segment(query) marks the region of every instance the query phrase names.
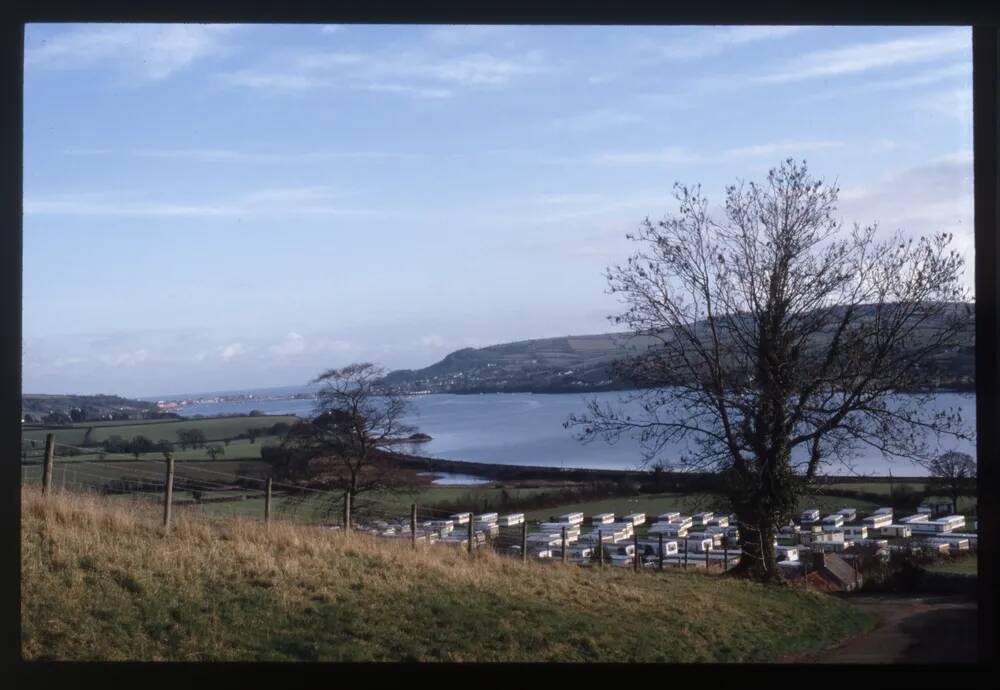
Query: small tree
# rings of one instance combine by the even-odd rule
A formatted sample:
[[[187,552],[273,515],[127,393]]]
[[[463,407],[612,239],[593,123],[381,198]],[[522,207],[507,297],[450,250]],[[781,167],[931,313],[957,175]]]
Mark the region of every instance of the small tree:
[[[61,412],[51,412],[42,419],[45,425],[68,425],[72,423],[72,420],[70,416]]]
[[[324,372],[310,383],[322,383],[313,417],[296,425],[289,431],[280,451],[269,452],[269,456],[285,455],[284,459],[273,457],[278,466],[293,474],[312,475],[320,474],[325,482],[353,495],[379,488],[391,488],[401,483],[396,468],[385,456],[383,451],[395,450],[415,428],[402,422],[409,411],[408,399],[397,389],[382,382],[386,370],[369,363],[359,363]]]
[[[105,451],[105,452],[117,454],[127,453],[131,452],[130,442],[118,435],[113,435],[103,441],[101,445]]]
[[[977,472],[977,466],[975,460],[968,454],[960,452],[950,451],[936,458],[926,465],[932,477],[932,484],[937,487],[952,500],[953,512],[958,513],[958,496],[974,491]]]
[[[142,435],[135,435],[129,443],[129,452],[134,455],[137,460],[141,454],[153,451],[157,449],[157,444],[148,438]]]
[[[216,445],[209,445],[206,449],[207,453],[213,461],[220,455],[226,454],[222,446]]]
[[[608,270],[610,292],[620,296],[626,310],[612,320],[628,329],[626,356],[616,368],[637,390],[622,397],[618,407],[591,400],[585,413],[568,418],[583,441],[633,435],[642,443],[646,463],[659,458],[683,468],[716,473],[738,519],[743,553],[735,572],[760,580],[780,579],[773,545],[778,526],[787,522],[822,467],[834,460],[848,462],[859,446],[874,447],[889,457],[928,458],[924,434],[948,434],[971,439],[957,412],[931,413],[929,392],[902,397],[897,392],[927,389],[927,367],[939,356],[969,342],[973,314],[959,281],[964,261],[950,246],[951,235],[944,233],[913,242],[898,234],[880,242],[874,226],[843,232],[835,213],[838,189],[811,178],[804,164],[789,160],[769,172],[766,182],[728,186],[722,219],[713,216],[699,188],[676,187],[680,214],[655,224],[647,219],[638,234],[628,236],[642,247],[625,264]]]
[[[202,447],[206,444],[207,440],[205,433],[200,429],[182,429],[176,431],[181,446],[185,451],[189,445],[195,449]]]
[[[255,443],[256,439],[261,435],[260,429],[255,427],[250,427],[246,429],[246,435],[248,439],[251,444]]]

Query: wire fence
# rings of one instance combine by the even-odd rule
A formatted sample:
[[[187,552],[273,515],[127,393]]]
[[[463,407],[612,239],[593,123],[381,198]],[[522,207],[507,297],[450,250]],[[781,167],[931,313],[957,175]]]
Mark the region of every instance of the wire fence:
[[[525,519],[524,513],[478,513],[409,503],[405,496],[392,497],[310,487],[257,474],[207,468],[197,461],[142,461],[127,464],[94,460],[53,462],[49,482],[50,490],[95,492],[114,500],[121,497],[159,502],[170,508],[220,519],[248,517],[366,533],[388,539],[407,540],[415,547],[437,543],[467,549],[470,553],[485,550],[516,558],[571,563],[591,567],[624,567],[638,571],[676,568],[722,573],[749,556],[741,550],[739,527],[728,518],[701,515],[700,525],[678,514],[672,529],[661,522],[646,525],[644,514],[610,524],[591,515],[591,524],[585,524],[581,514],[560,517],[556,523]],[[780,534],[778,550],[784,557],[780,565],[785,574],[808,581],[815,551],[839,553],[854,571],[857,584],[866,579],[885,579],[893,556],[943,552],[947,543],[948,551],[977,550],[976,535],[907,535],[896,540],[854,539],[849,549],[843,535],[838,542],[823,536],[826,532],[798,531]],[[42,483],[45,464],[22,464],[22,484]],[[54,446],[77,448],[56,442]]]
[[[553,537],[551,524],[524,520],[524,514],[475,513],[407,503],[404,496],[391,499],[363,493],[347,497],[347,492],[299,485],[265,476],[208,468],[194,461],[176,463],[151,461],[132,462],[127,465],[101,460],[62,460],[53,460],[51,485],[56,491],[83,490],[99,493],[109,498],[128,497],[165,502],[170,484],[170,507],[222,518],[244,516],[270,520],[281,519],[307,525],[343,529],[411,542],[414,546],[434,544],[449,545],[476,552],[486,550],[515,558],[558,561],[598,566],[631,565],[636,569],[655,563],[662,567],[715,567],[718,554],[706,554],[702,560],[678,558],[676,550],[659,559],[656,540],[644,539],[640,547],[637,535],[610,532],[599,540],[575,524]],[[22,481],[26,484],[42,482],[43,463],[22,465]],[[55,443],[56,447],[86,450],[67,444]],[[738,556],[733,552],[731,560],[734,565]],[[175,468],[169,478],[168,466]]]

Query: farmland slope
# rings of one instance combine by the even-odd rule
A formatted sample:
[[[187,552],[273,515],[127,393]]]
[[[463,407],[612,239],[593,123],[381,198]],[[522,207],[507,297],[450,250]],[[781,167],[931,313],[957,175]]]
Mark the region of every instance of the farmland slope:
[[[819,650],[871,626],[871,620],[837,599],[788,587],[766,587],[697,573],[636,574],[623,569],[585,569],[552,563],[522,563],[483,552],[475,558],[444,546],[413,550],[404,544],[274,522],[267,531],[255,520],[214,520],[181,513],[168,534],[158,526],[155,507],[68,493],[43,499],[36,489],[25,488],[22,495],[22,652],[30,660],[432,660],[451,661],[768,661],[787,654]]]

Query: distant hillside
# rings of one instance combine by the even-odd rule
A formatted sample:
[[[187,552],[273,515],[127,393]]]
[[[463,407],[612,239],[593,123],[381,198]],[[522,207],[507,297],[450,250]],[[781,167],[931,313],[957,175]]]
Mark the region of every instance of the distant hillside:
[[[22,416],[27,415],[37,421],[41,421],[50,416],[52,422],[88,421],[118,419],[142,418],[156,410],[156,403],[147,401],[130,399],[115,395],[81,395],[67,394],[63,395],[25,394],[22,397]]]
[[[386,375],[385,382],[412,392],[425,391],[440,393],[520,392],[548,393],[567,392],[586,392],[627,388],[629,383],[615,376],[612,365],[627,352],[635,353],[647,350],[658,341],[651,337],[631,337],[623,332],[593,335],[569,336],[521,341],[478,348],[467,348],[455,351],[433,365],[418,370],[398,370]],[[970,328],[967,344],[939,359],[928,373],[926,385],[930,387],[971,388],[974,383],[974,333]],[[970,309],[974,315],[974,304],[955,304],[954,309]],[[840,309],[832,309],[830,317],[832,323]]]
[[[571,336],[522,341],[479,348],[467,348],[451,353],[439,362],[423,369],[394,371],[387,375],[385,382],[412,390],[428,390],[434,392],[553,392],[581,390],[600,390],[620,388],[625,384],[614,376],[610,365],[621,356],[628,340],[627,334],[601,334],[597,335]],[[649,338],[642,342],[629,341],[632,348],[654,342]]]

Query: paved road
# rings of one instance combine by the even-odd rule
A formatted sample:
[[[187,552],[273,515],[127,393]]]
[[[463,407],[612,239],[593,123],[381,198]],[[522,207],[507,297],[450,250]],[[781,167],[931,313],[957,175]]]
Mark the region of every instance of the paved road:
[[[849,640],[837,647],[814,656],[809,660],[824,663],[880,664],[887,663],[968,663],[976,661],[977,630],[977,605],[975,600],[959,595],[865,595],[848,597],[847,601],[861,609],[879,616],[879,624],[872,632]]]

